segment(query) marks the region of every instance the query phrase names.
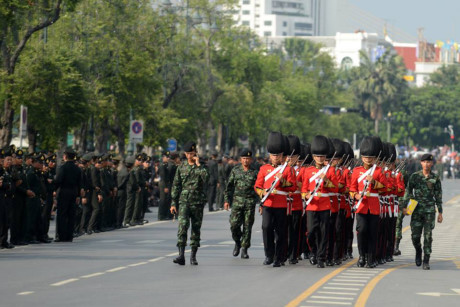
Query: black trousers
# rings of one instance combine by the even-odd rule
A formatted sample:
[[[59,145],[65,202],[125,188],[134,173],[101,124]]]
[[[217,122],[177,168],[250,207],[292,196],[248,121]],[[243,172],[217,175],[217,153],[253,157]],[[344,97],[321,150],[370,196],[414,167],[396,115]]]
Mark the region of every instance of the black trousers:
[[[344,252],[346,253],[350,253],[350,255],[353,251],[353,246],[352,248],[354,237],[354,230],[353,232],[355,218],[355,214],[353,212],[349,217],[345,219],[345,233]]]
[[[285,246],[286,234],[286,227],[287,219],[286,208],[276,208],[264,207],[262,215],[262,222],[263,240],[265,253],[266,257],[271,258],[275,260],[282,261],[284,256],[283,250]]]
[[[117,201],[118,205],[117,206],[117,224],[116,222],[117,227],[121,227],[123,223],[124,215],[126,207],[127,198],[127,194],[126,190],[118,190],[117,195]]]
[[[56,237],[64,241],[72,241],[73,237],[74,224],[76,209],[76,199],[77,195],[74,190],[61,189],[58,194],[57,201],[57,218],[56,227],[57,225],[56,233]]]
[[[79,231],[82,232],[82,233],[88,231],[89,221],[91,217],[93,208],[92,207],[92,191],[88,191],[86,194],[86,198],[87,202],[86,204],[82,205],[82,214],[80,222],[80,226]]]
[[[9,209],[6,203],[6,199],[2,196],[0,196],[0,244],[3,246],[7,244],[8,243],[8,239],[9,219],[8,217],[9,213],[8,211]]]
[[[307,243],[310,250],[311,256],[316,256],[320,261],[325,261],[326,257],[326,253],[328,237],[330,210],[326,210],[322,211],[307,211]]]
[[[210,211],[214,209],[214,207],[213,206],[216,200],[217,184],[217,183],[213,184],[209,184],[208,187],[207,194],[207,198],[208,206]]]
[[[301,226],[302,211],[292,211],[291,215],[287,216],[288,239],[287,258],[292,260],[297,259],[300,253],[300,247],[299,249],[300,244],[301,236],[300,230]]]
[[[397,216],[395,217],[390,217],[389,222],[389,231],[388,235],[389,235],[388,239],[387,252],[386,256],[389,257],[393,255],[394,253],[395,245],[396,225],[397,220]]]
[[[47,195],[46,200],[44,204],[41,209],[41,217],[40,215],[41,221],[41,229],[39,237],[41,239],[48,239],[48,234],[50,226],[50,222],[53,204],[53,192],[48,192],[51,194]]]
[[[336,226],[338,215],[338,213],[331,213],[330,215],[328,228],[328,239],[327,250],[327,254],[326,259],[332,261],[333,259],[334,249],[335,243],[337,239]]]
[[[12,208],[12,213],[13,217],[11,227],[11,243],[14,244],[25,241],[25,232],[26,228],[24,224],[26,223],[26,202],[25,198],[16,194],[13,202],[14,204]]]
[[[376,252],[377,243],[378,229],[379,215],[365,214],[358,213],[356,216],[356,223],[357,238],[358,248],[360,256],[365,257],[366,254],[373,256],[375,256]]]
[[[345,241],[345,228],[346,210],[344,209],[339,209],[336,222],[335,225],[335,231],[336,235],[334,245],[334,249],[333,258],[334,260],[338,260],[342,259],[343,255],[343,244]]]

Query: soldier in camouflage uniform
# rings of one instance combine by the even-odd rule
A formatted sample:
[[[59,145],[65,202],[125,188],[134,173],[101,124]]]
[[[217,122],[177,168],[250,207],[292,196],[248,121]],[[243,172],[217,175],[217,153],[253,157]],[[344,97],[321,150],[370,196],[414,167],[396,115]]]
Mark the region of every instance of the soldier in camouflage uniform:
[[[438,210],[438,222],[442,223],[443,219],[442,212],[443,212],[442,203],[442,191],[441,182],[439,176],[435,174],[431,171],[433,164],[433,156],[430,154],[424,154],[421,159],[422,171],[418,171],[411,175],[404,198],[404,214],[410,198],[415,199],[418,203],[412,215],[410,224],[412,233],[412,241],[416,251],[416,256],[415,261],[417,266],[421,266],[422,262],[422,255],[421,236],[423,231],[424,242],[423,247],[424,256],[423,261],[423,270],[430,270],[429,261],[431,252],[432,238],[432,231],[435,227],[436,213],[435,205]]]
[[[257,177],[258,171],[251,169],[252,157],[252,152],[244,148],[240,154],[241,164],[233,168],[230,174],[224,196],[225,201],[224,208],[229,211],[230,203],[232,203],[232,211],[230,217],[230,226],[233,240],[235,241],[233,256],[238,256],[242,247],[241,258],[245,259],[249,258],[247,250],[250,246],[252,228],[254,221],[255,209],[257,201],[257,195],[253,188]],[[240,229],[243,224],[243,230]]]
[[[197,249],[200,245],[200,233],[203,216],[204,206],[206,202],[205,185],[207,184],[209,175],[205,167],[200,163],[199,158],[196,154],[196,143],[189,142],[184,145],[184,149],[187,160],[182,163],[177,169],[174,179],[171,193],[172,197],[171,214],[177,214],[176,206],[179,205],[179,224],[177,237],[179,238],[177,244],[179,251],[179,256],[172,261],[180,265],[185,265],[185,259],[184,255],[187,238],[187,232],[191,221],[191,230],[190,245],[192,249],[190,261],[192,265],[198,265],[196,258]]]

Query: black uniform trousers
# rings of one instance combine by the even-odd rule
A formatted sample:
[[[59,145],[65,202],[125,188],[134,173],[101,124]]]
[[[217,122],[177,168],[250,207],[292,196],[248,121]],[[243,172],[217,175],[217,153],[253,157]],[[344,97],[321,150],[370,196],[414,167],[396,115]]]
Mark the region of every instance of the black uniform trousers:
[[[11,206],[7,204],[9,200],[3,196],[5,195],[1,195],[0,198],[0,243],[2,246],[6,246],[8,242],[8,231],[10,224],[10,217],[9,217],[11,209]],[[10,199],[9,199],[10,202],[12,200]]]
[[[13,212],[12,211],[13,217],[11,227],[11,244],[17,244],[24,241],[25,237],[26,227],[25,228],[26,220],[26,199],[23,197],[16,194],[13,202],[14,204],[12,208]]]
[[[73,232],[75,215],[76,211],[76,199],[77,195],[74,189],[69,189],[61,188],[58,193],[57,200],[57,224],[56,235],[60,240],[65,241],[72,241],[73,237]]]
[[[325,210],[321,211],[307,211],[307,243],[309,247],[311,256],[316,256],[320,261],[325,261],[326,257],[326,253],[328,237],[330,210]]]
[[[368,214],[356,213],[356,222],[357,240],[359,253],[361,257],[365,257],[366,253],[373,260],[376,252],[378,232],[379,215],[372,215],[368,210]]]
[[[80,222],[80,230],[79,228],[80,233],[85,233],[88,229],[89,221],[91,217],[92,209],[92,196],[93,190],[88,190],[90,191],[87,191],[85,196],[87,201],[87,203],[83,205],[82,203],[82,214]]]
[[[286,234],[286,227],[287,219],[286,208],[279,208],[263,207],[262,220],[263,241],[264,245],[265,255],[267,258],[271,258],[275,260],[282,261],[284,255],[283,250],[285,246]]]
[[[118,229],[122,226],[126,207],[127,197],[127,193],[126,189],[122,189],[117,191],[117,208],[116,225]]]
[[[287,257],[291,260],[296,260],[300,253],[300,249],[301,231],[300,233],[302,214],[302,210],[297,211],[292,211],[292,214],[287,217],[288,231],[288,246]]]

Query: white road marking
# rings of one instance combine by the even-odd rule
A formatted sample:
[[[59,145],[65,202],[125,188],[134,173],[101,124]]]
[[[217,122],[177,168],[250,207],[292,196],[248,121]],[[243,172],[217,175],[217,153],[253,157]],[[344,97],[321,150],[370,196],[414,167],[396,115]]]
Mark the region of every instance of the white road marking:
[[[218,243],[220,246],[221,244],[224,245],[231,245],[236,243],[233,241],[223,241]]]
[[[331,283],[327,283],[330,285],[335,285],[344,286],[348,285],[355,286],[363,286],[366,284],[362,283],[337,283],[333,282]]]
[[[147,264],[149,262],[141,262],[137,263],[128,265],[128,267],[137,267],[138,266]]]
[[[343,292],[335,292],[323,291],[319,291],[317,292],[321,294],[325,294],[342,295],[349,295],[353,296],[357,295],[357,293]]]
[[[29,295],[35,293],[34,291],[25,291],[23,292],[18,293],[16,294],[22,296]]]
[[[354,298],[343,297],[339,297],[323,296],[317,296],[313,295],[315,296],[311,296],[311,298],[318,299],[326,299],[343,300],[354,300]]]
[[[89,278],[98,276],[103,275],[106,273],[104,272],[97,272],[99,273],[95,273],[87,275],[82,276],[79,278]]]
[[[178,255],[178,252],[176,252],[166,255],[165,256],[165,257],[169,257]]]
[[[336,278],[345,279],[354,281],[358,281],[362,279],[368,279],[372,277],[373,276],[336,276]]]
[[[125,240],[97,240],[98,243],[112,243],[121,242]]]
[[[342,302],[326,301],[306,301],[309,303],[327,304],[332,305],[350,305],[353,303],[349,302]]]
[[[71,279],[70,279],[59,282],[52,284],[49,285],[51,286],[60,286],[73,282],[80,280],[77,278],[73,278]]]
[[[354,291],[358,291],[361,289],[357,288],[353,288],[339,287],[323,287],[323,289],[334,290],[345,290]]]
[[[111,269],[110,269],[105,272],[115,272],[128,268],[125,266],[121,266],[123,267],[118,267]]]
[[[360,281],[362,280],[358,280],[346,279],[337,277],[333,279],[333,281],[344,282],[362,282]],[[363,282],[367,282],[368,281],[361,281]]]

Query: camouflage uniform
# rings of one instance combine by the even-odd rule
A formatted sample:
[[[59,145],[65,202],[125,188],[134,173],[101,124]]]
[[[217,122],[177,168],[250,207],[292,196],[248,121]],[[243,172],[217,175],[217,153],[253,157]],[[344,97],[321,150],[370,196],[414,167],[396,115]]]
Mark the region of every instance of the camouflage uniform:
[[[191,221],[191,228],[190,247],[200,247],[200,232],[203,216],[203,210],[206,202],[205,185],[207,185],[209,175],[208,172],[204,166],[189,165],[187,161],[185,161],[178,167],[174,178],[171,195],[172,197],[172,207],[177,207],[179,204],[179,214],[178,218],[179,224],[177,237],[178,237],[177,247],[185,247],[187,242],[187,232]]]
[[[250,248],[251,232],[254,221],[255,209],[257,201],[257,195],[254,190],[254,187],[258,172],[251,168],[245,172],[241,164],[232,169],[228,181],[224,194],[225,203],[232,203],[232,209],[230,217],[230,226],[233,239],[236,244],[244,248]],[[243,231],[241,231],[241,225],[243,225]]]
[[[436,205],[439,213],[443,213],[442,202],[442,190],[440,177],[432,172],[426,178],[421,170],[412,174],[409,181],[404,198],[404,207],[407,207],[408,203],[411,198],[419,202],[412,215],[410,224],[412,233],[412,241],[415,248],[417,249],[421,248],[421,236],[423,230],[424,241],[423,248],[424,254],[429,256],[431,254],[432,232],[435,226],[436,216],[435,204]]]

